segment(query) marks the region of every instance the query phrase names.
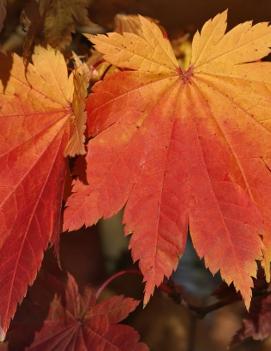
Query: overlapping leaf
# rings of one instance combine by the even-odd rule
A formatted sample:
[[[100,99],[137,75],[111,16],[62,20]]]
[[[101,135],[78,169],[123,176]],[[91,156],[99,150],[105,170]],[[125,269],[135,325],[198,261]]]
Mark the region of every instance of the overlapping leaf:
[[[78,97],[74,96],[73,75],[68,77],[66,64],[62,55],[52,49],[37,48],[33,60],[33,66],[31,63],[26,74],[22,59],[15,55],[10,77],[6,89],[1,86],[0,97],[0,159],[1,163],[0,176],[0,294],[1,298],[0,311],[0,320],[1,334],[3,338],[18,304],[26,294],[27,286],[33,282],[40,266],[44,251],[47,247],[49,242],[54,242],[58,235],[66,164],[63,156],[69,140],[73,135],[70,131],[70,122],[75,119],[73,109],[72,101]],[[80,153],[82,146],[75,145],[68,150],[68,154]],[[80,127],[81,133],[84,128]]]
[[[250,311],[246,317],[242,320],[242,326],[233,339],[232,343],[233,345],[238,344],[243,341],[249,338],[256,340],[263,340],[271,335],[271,326],[270,322],[271,316],[271,299],[270,295],[266,296],[259,297],[253,300]]]
[[[72,38],[70,33],[75,32],[76,24],[83,26],[88,26],[92,29],[92,33],[98,33],[102,28],[92,22],[91,22],[88,16],[88,9],[87,9],[91,2],[91,0],[57,0],[51,1],[45,0],[41,0],[39,8],[41,13],[44,17],[44,35],[47,43],[48,43],[54,47],[63,48],[70,44]]]
[[[249,307],[251,295],[252,277],[256,274],[256,259],[261,259],[262,244],[260,234],[264,238],[267,275],[269,270],[271,222],[271,132],[271,63],[258,61],[270,52],[271,40],[271,29],[266,22],[254,25],[250,22],[241,24],[225,34],[227,15],[225,11],[206,23],[193,39],[191,64],[186,71],[179,67],[169,42],[154,23],[140,17],[141,29],[136,33],[112,33],[91,38],[97,50],[104,54],[104,59],[124,70],[110,76],[96,85],[88,101],[88,133],[93,137],[88,146],[88,186],[76,181],[65,213],[65,227],[70,230],[95,223],[101,217],[110,217],[125,205],[124,220],[126,234],[133,233],[130,244],[134,260],[138,260],[146,282],[145,303],[149,298],[155,286],[160,284],[164,276],[169,276],[175,268],[184,248],[189,228],[196,251],[213,273],[219,270],[226,283],[233,282]]]
[[[101,27],[90,20],[88,16],[88,8],[92,0],[42,0],[38,1],[32,0],[25,4],[24,12],[25,18],[24,20],[27,24],[28,30],[26,42],[26,46],[29,50],[33,43],[42,41],[56,48],[63,49],[70,45],[72,38],[72,33],[76,32],[76,27],[79,26],[86,28],[93,33],[97,33],[102,31]]]
[[[113,297],[100,303],[96,302],[95,293],[91,290],[86,290],[84,295],[80,296],[76,282],[70,275],[66,291],[65,304],[61,303],[60,297],[55,297],[54,301],[52,302],[48,317],[43,326],[40,332],[38,332],[33,343],[28,349],[30,351],[51,351],[55,350],[64,351],[85,351],[89,350],[94,351],[104,350],[109,351],[147,351],[148,347],[144,344],[139,342],[139,335],[133,328],[125,325],[119,325],[118,323],[127,317],[138,305],[138,301],[120,296]]]
[[[86,120],[87,118],[85,108],[88,88],[90,76],[90,72],[87,64],[81,62],[79,58],[75,56],[75,68],[73,76],[74,88],[73,99],[72,104],[72,108],[74,115],[72,119],[71,138],[65,150],[65,155],[74,156],[78,154],[85,155],[85,135],[84,135],[86,124]]]

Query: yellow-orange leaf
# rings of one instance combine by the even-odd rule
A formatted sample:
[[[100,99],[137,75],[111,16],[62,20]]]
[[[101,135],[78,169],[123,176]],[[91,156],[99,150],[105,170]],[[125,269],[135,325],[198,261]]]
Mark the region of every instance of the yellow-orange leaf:
[[[95,45],[99,41],[99,51],[104,54],[104,59],[119,67],[134,69],[144,72],[163,73],[168,73],[178,66],[178,64],[169,42],[163,35],[158,26],[151,21],[140,16],[141,25],[141,35],[129,32],[124,32],[123,34],[115,33],[109,33],[107,36],[103,35],[95,37],[94,35],[88,36]]]
[[[79,58],[75,56],[75,68],[73,76],[74,86],[74,91],[72,104],[72,108],[74,115],[72,119],[71,128],[71,137],[69,142],[65,150],[65,155],[73,156],[81,154],[81,155],[85,154],[85,148],[84,144],[85,140],[85,134],[86,120],[87,118],[85,109],[86,103],[87,91],[89,83],[90,75],[90,71],[86,63],[82,63]]]
[[[271,63],[258,61],[270,52],[271,42],[271,29],[266,22],[254,25],[250,22],[243,23],[225,34],[227,13],[223,12],[205,24],[201,32],[197,32],[193,39],[191,63],[186,70],[178,65],[169,42],[154,23],[140,16],[141,30],[136,34],[132,33],[100,35],[91,39],[108,62],[128,70],[113,74],[96,85],[88,101],[88,133],[93,137],[88,146],[88,186],[76,181],[73,196],[69,199],[65,217],[65,227],[71,229],[93,224],[101,217],[109,217],[125,206],[124,219],[126,234],[133,233],[130,244],[134,260],[138,260],[146,282],[145,303],[149,298],[155,287],[175,269],[184,247],[189,228],[196,251],[213,273],[219,271],[228,284],[232,282],[241,293],[248,308],[250,303],[252,278],[256,273],[256,260],[262,258],[261,234],[264,240],[268,265],[270,255],[271,211]]]

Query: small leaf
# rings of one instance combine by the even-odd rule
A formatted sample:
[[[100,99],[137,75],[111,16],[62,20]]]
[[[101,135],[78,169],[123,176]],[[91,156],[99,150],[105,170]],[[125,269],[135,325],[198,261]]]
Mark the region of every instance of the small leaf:
[[[271,316],[271,296],[269,296],[254,298],[249,312],[242,322],[242,326],[236,334],[233,339],[232,343],[233,345],[238,344],[243,341],[249,338],[256,340],[263,340],[271,335],[271,322],[270,324]]]
[[[71,33],[75,32],[76,25],[87,26],[90,22],[91,26],[92,24],[88,17],[88,11],[87,9],[90,3],[90,0],[54,0],[53,2],[49,0],[41,0],[40,5],[40,9],[41,13],[45,13],[44,18],[44,33],[45,41],[52,46],[61,49],[65,49],[66,46],[70,45],[72,37],[71,38]]]
[[[147,351],[148,347],[144,344],[139,342],[139,334],[131,327],[117,324],[131,313],[138,306],[138,301],[120,296],[113,297],[100,303],[96,303],[95,292],[87,288],[83,296],[79,295],[77,284],[70,274],[66,290],[65,304],[56,296],[50,307],[49,314],[41,330],[36,335],[33,344],[26,350],[31,351],[50,351],[57,350],[62,351],[67,350],[71,351],[86,350],[97,351],[101,350],[114,351]]]

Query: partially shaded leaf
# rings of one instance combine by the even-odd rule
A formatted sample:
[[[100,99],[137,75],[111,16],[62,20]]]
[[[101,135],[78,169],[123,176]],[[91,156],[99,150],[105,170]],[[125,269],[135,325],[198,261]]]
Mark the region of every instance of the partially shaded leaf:
[[[77,28],[81,28],[83,30],[88,30],[92,33],[96,33],[103,32],[103,29],[99,26],[91,21],[88,16],[88,7],[92,0],[42,0],[38,1],[34,0],[30,0],[26,2],[23,12],[22,23],[27,33],[24,45],[24,56],[28,62],[30,59],[32,52],[34,46],[38,44],[49,45],[64,51],[71,43],[72,39],[72,33],[75,33]]]
[[[233,345],[238,344],[243,341],[249,338],[256,340],[263,340],[271,335],[271,296],[269,296],[254,298],[249,312],[242,322],[242,326],[236,334],[233,339],[232,343]]]
[[[102,350],[111,351],[148,351],[147,345],[139,342],[139,334],[132,328],[125,325],[118,325],[118,323],[129,315],[138,305],[138,301],[120,296],[110,298],[100,303],[96,302],[94,291],[86,289],[83,297],[79,295],[77,284],[73,278],[69,276],[65,297],[65,303],[56,297],[51,306],[48,317],[43,326],[40,332],[37,333],[34,342],[27,350],[32,351],[51,351],[55,350],[64,351],[72,351],[85,350],[98,351]]]
[[[1,85],[0,96],[0,158],[1,162],[0,179],[0,293],[1,297],[0,312],[0,325],[5,336],[11,319],[15,312],[17,303],[21,302],[26,293],[28,285],[33,283],[42,260],[44,251],[50,243],[54,243],[59,235],[60,225],[60,217],[66,168],[66,163],[64,157],[64,151],[68,143],[71,132],[70,124],[74,114],[72,105],[74,89],[72,76],[68,77],[66,64],[63,56],[55,50],[38,47],[33,58],[33,64],[29,65],[26,73],[22,59],[15,55],[9,81],[5,90]]]
[[[82,63],[77,56],[73,77],[74,83],[74,92],[73,96],[72,107],[74,114],[74,118],[72,121],[72,127],[71,134],[72,136],[65,150],[65,154],[70,156],[81,155],[85,154],[85,146],[84,148],[85,136],[84,136],[86,125],[86,120],[87,118],[85,108],[86,104],[86,100],[88,88],[90,77],[90,71],[86,63]]]

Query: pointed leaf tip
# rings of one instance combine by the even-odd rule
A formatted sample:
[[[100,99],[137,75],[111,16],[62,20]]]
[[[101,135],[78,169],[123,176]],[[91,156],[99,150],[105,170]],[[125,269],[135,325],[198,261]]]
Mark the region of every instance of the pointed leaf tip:
[[[95,37],[96,49],[102,53],[107,61],[124,69],[96,85],[88,99],[88,129],[92,138],[88,144],[87,171],[88,185],[75,190],[69,201],[67,218],[78,227],[83,224],[91,225],[102,217],[110,217],[124,207],[124,221],[126,234],[133,232],[130,244],[134,261],[139,261],[140,268],[148,285],[144,306],[155,287],[159,286],[165,276],[170,276],[184,250],[189,225],[194,246],[199,256],[203,257],[211,272],[219,271],[226,282],[232,282],[241,293],[248,309],[251,296],[252,277],[256,274],[256,262],[261,256],[262,243],[259,233],[264,233],[264,241],[271,236],[271,173],[266,169],[271,163],[267,156],[271,154],[270,124],[271,116],[271,62],[258,62],[271,51],[271,29],[265,24],[252,25],[249,21],[239,25],[226,33],[227,10],[212,19],[206,22],[201,31],[194,36],[192,50],[193,79],[187,84],[176,71],[176,59],[169,42],[163,38],[159,29],[154,23],[143,20],[137,34],[126,33]]]

